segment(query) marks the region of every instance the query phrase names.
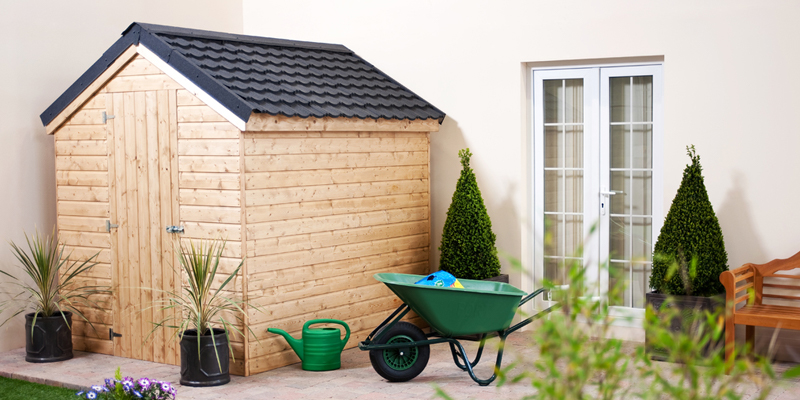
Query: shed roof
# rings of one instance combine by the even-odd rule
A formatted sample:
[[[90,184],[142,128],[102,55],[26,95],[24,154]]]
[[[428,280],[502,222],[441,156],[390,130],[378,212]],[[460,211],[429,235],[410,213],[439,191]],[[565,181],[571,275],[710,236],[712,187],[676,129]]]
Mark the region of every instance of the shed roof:
[[[74,83],[50,106],[39,116],[46,126],[73,101],[117,59],[130,45],[141,45],[145,47],[236,116],[246,123],[253,112],[292,117],[333,117],[385,119],[437,119],[441,123],[445,116],[443,112],[408,89],[347,48],[340,45],[286,40],[139,23],[133,23],[123,32],[121,37]]]

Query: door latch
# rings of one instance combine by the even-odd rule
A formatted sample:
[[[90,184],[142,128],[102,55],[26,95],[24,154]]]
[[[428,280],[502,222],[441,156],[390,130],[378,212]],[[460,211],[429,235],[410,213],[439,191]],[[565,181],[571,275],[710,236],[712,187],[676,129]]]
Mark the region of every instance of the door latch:
[[[109,328],[109,340],[112,340],[116,337],[122,337],[122,334],[116,333],[113,330],[113,328]]]
[[[105,227],[106,225],[106,230],[107,232],[111,232],[111,229],[113,228],[117,228],[120,226],[117,224],[113,224],[109,221],[111,220],[106,220]]]
[[[184,233],[184,227],[182,226],[167,226],[165,230],[169,233]]]

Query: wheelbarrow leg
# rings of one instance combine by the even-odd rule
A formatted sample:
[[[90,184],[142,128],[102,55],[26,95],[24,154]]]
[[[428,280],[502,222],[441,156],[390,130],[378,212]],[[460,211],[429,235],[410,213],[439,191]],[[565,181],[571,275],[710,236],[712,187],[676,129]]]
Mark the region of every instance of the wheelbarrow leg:
[[[450,347],[454,362],[461,370],[465,371],[469,370],[465,364],[462,364],[460,360],[464,360],[466,364],[467,360],[466,354],[461,353],[452,342],[449,342]],[[481,335],[480,345],[477,353],[474,360],[469,364],[473,369],[480,361],[484,347],[487,336],[486,334]]]
[[[459,341],[455,339],[449,339],[448,342],[450,343],[453,350],[454,358],[456,358],[456,350],[458,353],[458,357],[463,358],[465,362],[463,366],[473,380],[481,386],[487,386],[497,378],[496,372],[500,367],[504,350],[505,336],[501,336],[501,341],[497,356],[493,375],[487,379],[479,379],[472,368],[477,364],[477,359],[474,363],[470,363],[465,351],[463,347]],[[456,364],[461,368],[462,366],[456,359]],[[479,351],[481,353],[483,346],[483,340]],[[453,349],[453,347],[454,346],[458,349]]]

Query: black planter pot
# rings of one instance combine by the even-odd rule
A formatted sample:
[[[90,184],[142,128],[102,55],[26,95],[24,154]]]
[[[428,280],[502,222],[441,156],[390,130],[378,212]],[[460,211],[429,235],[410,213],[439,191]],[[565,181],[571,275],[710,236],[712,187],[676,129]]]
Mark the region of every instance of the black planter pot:
[[[675,309],[679,312],[670,322],[670,331],[677,333],[683,332],[690,334],[697,334],[696,330],[692,332],[693,322],[699,318],[703,318],[704,313],[724,312],[725,302],[725,294],[710,297],[688,296],[674,296],[652,292],[646,294],[646,304],[651,306],[656,313],[663,309]],[[669,354],[667,350],[654,345],[651,337],[646,335],[646,348],[652,359],[662,361],[669,359]],[[703,350],[703,356],[708,357],[712,356],[715,350],[722,350],[724,341],[724,322],[722,334],[717,342],[710,341]]]
[[[202,387],[223,385],[230,382],[229,365],[229,353],[228,340],[223,329],[213,329],[213,340],[211,335],[200,335],[200,351],[198,355],[197,330],[186,330],[180,342],[181,358],[181,372],[180,385]]]
[[[72,312],[64,312],[63,315],[59,313],[49,317],[45,317],[40,313],[36,318],[35,324],[33,323],[34,317],[34,313],[25,314],[26,321],[25,326],[26,348],[26,353],[25,360],[34,363],[41,363],[61,361],[73,358],[73,349],[71,329],[72,324],[71,320]]]

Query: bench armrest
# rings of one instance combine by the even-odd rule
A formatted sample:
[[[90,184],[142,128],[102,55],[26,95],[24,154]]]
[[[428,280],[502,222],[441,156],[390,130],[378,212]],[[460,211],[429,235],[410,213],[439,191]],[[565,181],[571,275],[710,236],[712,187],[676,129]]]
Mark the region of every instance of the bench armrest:
[[[726,294],[726,307],[733,313],[735,313],[737,304],[750,298],[748,289],[755,289],[755,278],[756,272],[753,264],[748,263],[734,270],[725,271],[721,274],[719,279],[725,288]],[[747,282],[743,285],[737,285],[743,281]]]

